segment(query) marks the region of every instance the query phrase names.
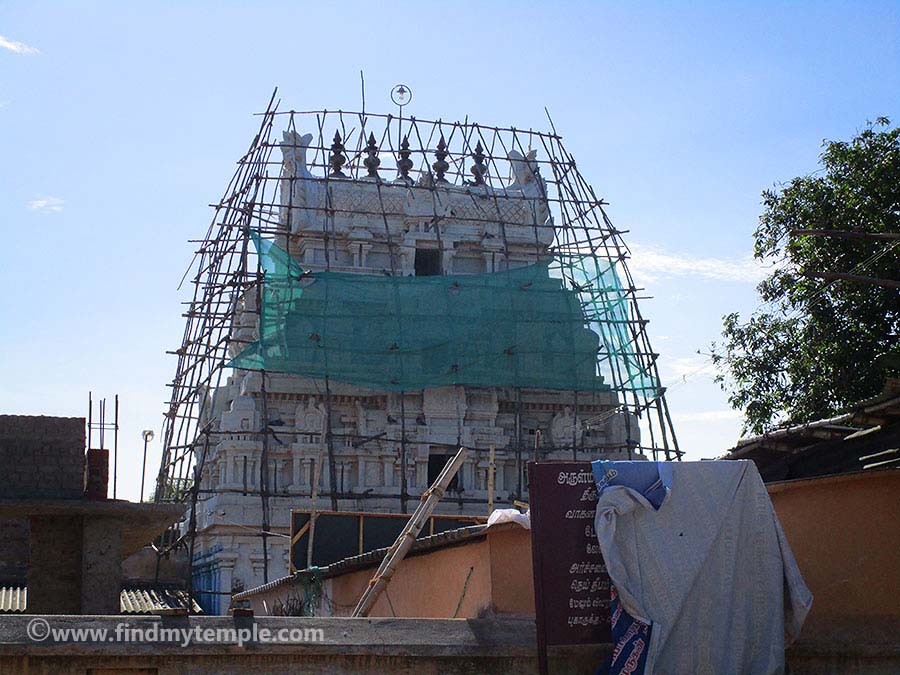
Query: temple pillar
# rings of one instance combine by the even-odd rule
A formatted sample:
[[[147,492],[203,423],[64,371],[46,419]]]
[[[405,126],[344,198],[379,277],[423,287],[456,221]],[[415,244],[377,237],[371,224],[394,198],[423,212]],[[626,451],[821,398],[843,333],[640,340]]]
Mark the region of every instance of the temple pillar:
[[[292,458],[292,486],[295,490],[301,486],[301,472],[303,460],[295,454]]]
[[[383,460],[383,485],[386,487],[393,487],[394,460],[392,457],[385,457]]]

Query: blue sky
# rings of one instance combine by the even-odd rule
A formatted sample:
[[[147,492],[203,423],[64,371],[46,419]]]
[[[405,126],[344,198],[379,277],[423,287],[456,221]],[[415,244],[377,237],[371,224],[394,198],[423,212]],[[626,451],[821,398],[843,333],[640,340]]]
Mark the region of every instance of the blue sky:
[[[121,397],[119,496],[136,497],[140,478],[141,428],[156,430],[147,470],[155,474],[159,453],[158,434],[175,362],[164,350],[177,348],[183,328],[177,285],[193,253],[188,239],[202,236],[238,158],[248,145],[273,88],[278,85],[284,108],[359,108],[359,69],[365,70],[368,109],[390,112],[389,89],[400,81],[412,87],[415,99],[407,111],[424,118],[469,119],[526,128],[546,128],[545,105],[587,180],[610,205],[607,210],[634,250],[632,270],[654,298],[644,304],[682,446],[692,458],[715,456],[735,442],[741,429],[701,354],[719,334],[722,314],[756,307],[754,285],[763,271],[750,260],[762,189],[815,169],[822,139],[846,138],[876,116],[900,117],[900,4],[895,2],[735,3],[370,3],[207,3],[1,2],[0,12],[0,224],[4,236],[0,254],[0,317],[4,345],[0,353],[0,412],[84,416],[88,393]]]

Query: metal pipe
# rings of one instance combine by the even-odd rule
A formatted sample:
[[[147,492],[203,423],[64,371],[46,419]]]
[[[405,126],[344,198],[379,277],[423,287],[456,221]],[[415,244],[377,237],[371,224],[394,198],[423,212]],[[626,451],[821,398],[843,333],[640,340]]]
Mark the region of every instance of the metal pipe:
[[[117,393],[114,399],[114,425],[113,429],[114,433],[113,462],[113,499],[116,499],[117,495],[117,463],[119,416],[119,398]]]
[[[144,430],[142,433],[144,444],[143,453],[142,472],[140,494],[140,502],[143,502],[144,498],[144,491],[146,468],[147,452],[148,444],[154,437],[154,432],[151,430]]]
[[[92,432],[92,393],[93,392],[89,391],[89,405],[87,425],[87,446],[89,450],[91,448]]]

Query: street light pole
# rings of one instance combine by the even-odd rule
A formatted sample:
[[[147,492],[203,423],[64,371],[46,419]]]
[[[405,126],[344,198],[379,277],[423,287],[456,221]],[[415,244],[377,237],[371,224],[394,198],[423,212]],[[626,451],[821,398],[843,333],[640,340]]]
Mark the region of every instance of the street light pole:
[[[147,450],[148,443],[153,439],[155,433],[151,430],[145,430],[141,432],[144,442],[142,472],[140,495],[140,502],[143,502],[145,477],[146,468]]]

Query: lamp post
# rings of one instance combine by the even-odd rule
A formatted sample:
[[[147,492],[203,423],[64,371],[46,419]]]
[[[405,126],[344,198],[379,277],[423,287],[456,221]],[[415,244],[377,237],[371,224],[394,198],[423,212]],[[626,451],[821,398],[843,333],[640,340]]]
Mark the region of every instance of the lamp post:
[[[146,469],[147,448],[148,444],[154,437],[154,432],[151,430],[144,430],[142,433],[144,444],[143,454],[142,473],[140,496],[140,502],[143,502],[144,492],[145,473]]]

